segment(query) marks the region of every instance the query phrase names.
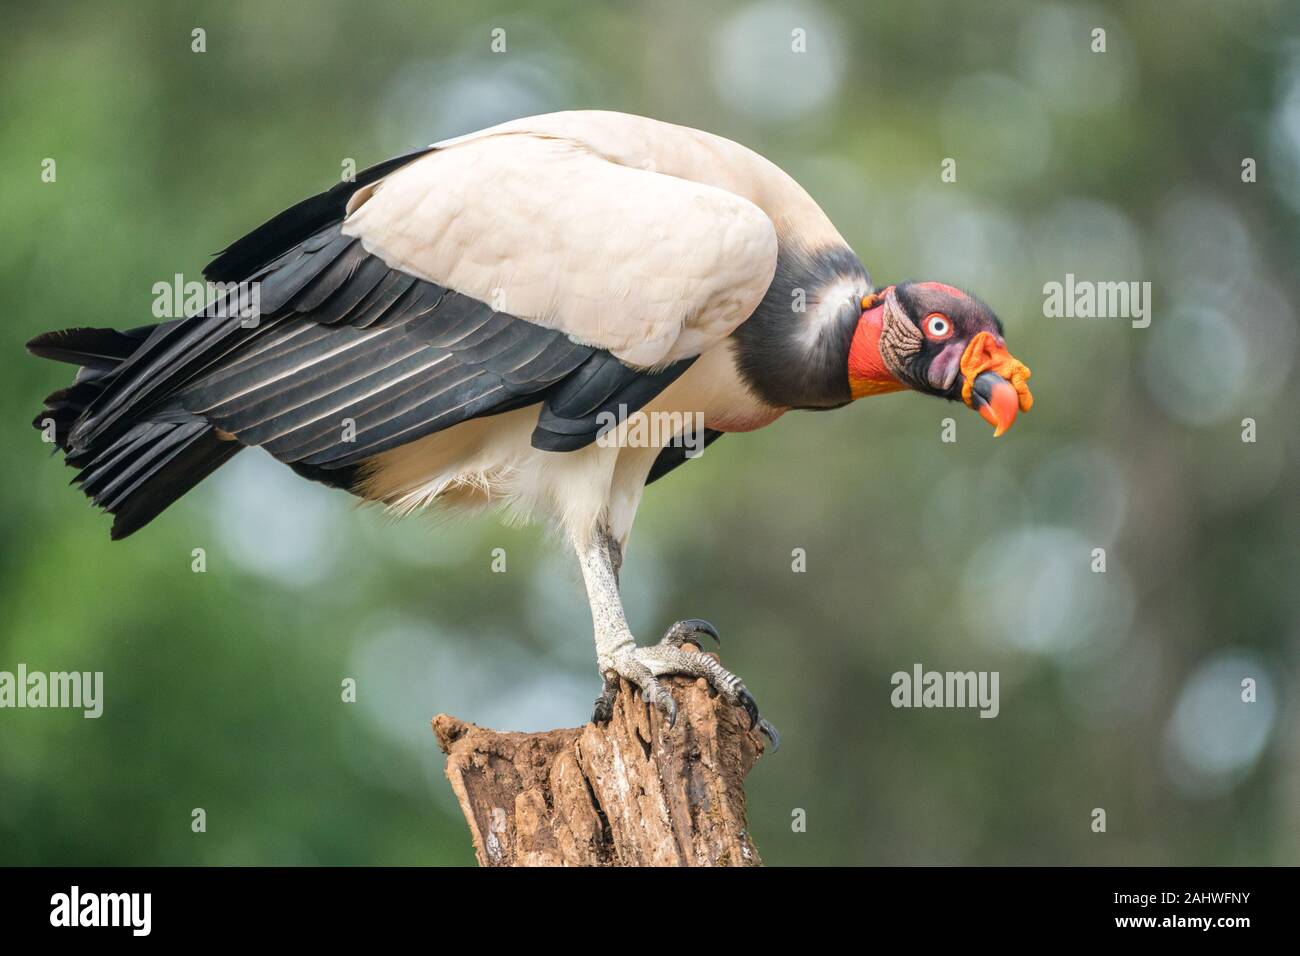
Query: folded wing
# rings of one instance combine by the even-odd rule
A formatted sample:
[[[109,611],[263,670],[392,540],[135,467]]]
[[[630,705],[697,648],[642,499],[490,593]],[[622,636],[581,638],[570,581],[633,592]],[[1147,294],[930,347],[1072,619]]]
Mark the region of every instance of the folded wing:
[[[642,406],[750,314],[770,282],[777,252],[773,224],[752,203],[719,189],[608,162],[575,140],[514,133],[466,141],[395,160],[286,211],[227,249],[206,272],[213,281],[259,283],[261,314],[254,326],[244,319],[195,317],[158,326],[114,372],[71,430],[72,447],[103,447],[143,422],[206,422],[242,443],[260,445],[307,475],[347,486],[354,467],[368,457],[466,420],[533,404],[542,405],[534,445],[562,452],[594,441],[600,411]]]

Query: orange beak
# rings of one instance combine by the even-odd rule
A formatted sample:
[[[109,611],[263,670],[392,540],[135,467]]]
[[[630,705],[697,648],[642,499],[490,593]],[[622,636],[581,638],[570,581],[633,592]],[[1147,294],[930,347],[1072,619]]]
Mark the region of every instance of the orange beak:
[[[990,424],[996,429],[994,437],[998,437],[1011,427],[1017,415],[1019,407],[1019,397],[1014,387],[994,372],[983,372],[977,377],[972,390],[972,407]]]
[[[1011,427],[1019,411],[1029,411],[1034,401],[1026,382],[1032,373],[1027,367],[1010,355],[1001,339],[988,332],[981,332],[972,339],[962,356],[960,366],[963,377],[962,397],[964,402],[995,428],[995,437],[1000,436]]]

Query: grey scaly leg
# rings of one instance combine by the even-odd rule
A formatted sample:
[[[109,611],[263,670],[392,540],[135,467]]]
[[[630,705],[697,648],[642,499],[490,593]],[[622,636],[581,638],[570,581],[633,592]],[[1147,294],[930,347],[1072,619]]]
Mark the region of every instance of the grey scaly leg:
[[[708,634],[717,640],[717,631],[708,623],[694,619],[676,622],[657,645],[637,647],[627,624],[618,587],[618,576],[622,560],[621,547],[602,525],[589,540],[578,544],[577,549],[592,612],[598,667],[604,680],[602,693],[595,703],[594,722],[603,723],[610,719],[619,677],[625,678],[640,689],[645,700],[664,714],[670,727],[675,724],[677,708],[671,695],[656,678],[674,673],[705,678],[727,702],[745,708],[751,727],[757,727],[771,739],[775,748],[780,742],[774,726],[760,716],[754,700],[739,677],[727,670],[711,656],[683,651],[681,645],[698,633]]]

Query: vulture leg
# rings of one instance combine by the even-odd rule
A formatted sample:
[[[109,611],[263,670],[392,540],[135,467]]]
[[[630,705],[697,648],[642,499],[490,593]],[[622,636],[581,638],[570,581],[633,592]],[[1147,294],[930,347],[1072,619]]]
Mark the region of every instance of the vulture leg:
[[[758,727],[772,742],[775,749],[779,744],[779,735],[770,722],[760,716],[756,703],[738,676],[727,670],[711,655],[684,651],[680,646],[697,633],[707,633],[717,639],[717,631],[706,622],[693,619],[675,623],[657,645],[637,647],[627,624],[618,587],[618,571],[621,564],[621,548],[605,526],[599,526],[589,541],[579,543],[577,549],[592,611],[598,666],[605,681],[601,696],[596,700],[593,722],[602,723],[610,718],[619,678],[624,678],[639,688],[645,700],[663,713],[670,727],[675,723],[677,708],[672,696],[657,679],[661,676],[679,674],[705,678],[726,701],[745,709],[751,727]]]

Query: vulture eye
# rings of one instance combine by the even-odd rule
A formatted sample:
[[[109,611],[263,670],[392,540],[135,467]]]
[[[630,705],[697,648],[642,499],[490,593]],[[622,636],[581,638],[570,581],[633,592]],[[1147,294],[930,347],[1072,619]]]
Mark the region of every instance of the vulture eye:
[[[926,335],[930,338],[936,340],[942,340],[951,336],[953,331],[952,323],[947,317],[940,313],[931,313],[925,318],[924,327]]]

